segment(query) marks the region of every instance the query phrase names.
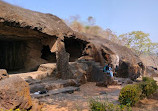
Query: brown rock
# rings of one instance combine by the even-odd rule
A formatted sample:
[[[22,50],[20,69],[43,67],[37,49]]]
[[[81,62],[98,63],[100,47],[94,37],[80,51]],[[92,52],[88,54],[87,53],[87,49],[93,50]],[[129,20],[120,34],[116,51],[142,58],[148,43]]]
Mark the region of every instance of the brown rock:
[[[32,105],[31,111],[41,111],[42,106],[43,106],[37,99],[33,99],[32,101],[33,107]]]
[[[0,69],[0,80],[4,79],[9,77],[9,76],[6,70],[4,69]]]
[[[138,65],[141,61],[137,55],[130,49],[124,46],[119,45],[99,36],[95,36],[86,34],[82,34],[74,31],[70,28],[59,18],[53,15],[49,14],[44,14],[24,9],[19,7],[13,6],[4,2],[0,1],[0,32],[1,34],[0,39],[6,38],[6,44],[9,44],[10,39],[14,47],[7,45],[2,45],[3,41],[0,41],[0,48],[3,48],[1,52],[7,48],[8,49],[2,56],[1,60],[7,56],[15,54],[10,60],[5,60],[9,65],[11,60],[11,66],[16,66],[14,69],[26,67],[25,71],[29,71],[36,70],[39,65],[45,63],[53,61],[57,64],[57,77],[61,78],[66,79],[74,78],[74,74],[71,70],[69,63],[69,59],[72,60],[72,54],[66,50],[66,38],[76,39],[79,43],[76,44],[82,44],[79,51],[82,54],[75,56],[75,60],[80,56],[85,56],[89,59],[93,59],[96,62],[100,62],[101,66],[105,66],[108,63],[112,64],[114,68],[119,65],[118,72],[118,77],[124,77],[129,78],[134,80],[138,77],[144,73],[144,65]],[[48,51],[52,52],[48,56],[43,58],[44,54],[41,55],[42,50],[46,48],[43,47],[48,47]],[[67,46],[72,48],[77,49],[72,46],[72,39],[70,44]],[[95,72],[94,79],[98,77],[98,74],[99,73]],[[18,39],[24,42],[14,42]],[[15,47],[20,45],[19,49]],[[13,53],[15,51],[12,49],[16,49],[16,53]],[[20,60],[14,59],[19,58]],[[11,51],[12,53],[7,53]],[[13,67],[8,67],[12,69]],[[22,49],[26,49],[25,51]],[[17,63],[16,65],[13,63]],[[102,73],[99,74],[102,75]],[[77,74],[80,75],[82,74]]]
[[[30,92],[28,83],[23,80],[23,79],[18,76],[15,76],[8,78],[1,81],[0,82],[0,109],[6,110],[7,109],[16,109],[18,108],[27,110],[27,109],[31,108],[32,104],[31,98],[30,96]]]
[[[107,83],[105,82],[96,82],[96,86],[103,87],[108,87]]]

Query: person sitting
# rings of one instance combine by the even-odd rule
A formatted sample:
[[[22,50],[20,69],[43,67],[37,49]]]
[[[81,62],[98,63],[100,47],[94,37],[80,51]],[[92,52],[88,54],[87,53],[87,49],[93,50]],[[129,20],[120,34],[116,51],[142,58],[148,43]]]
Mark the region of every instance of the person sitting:
[[[109,64],[105,66],[103,71],[108,74],[110,74],[110,77],[113,78],[113,77],[112,64]]]

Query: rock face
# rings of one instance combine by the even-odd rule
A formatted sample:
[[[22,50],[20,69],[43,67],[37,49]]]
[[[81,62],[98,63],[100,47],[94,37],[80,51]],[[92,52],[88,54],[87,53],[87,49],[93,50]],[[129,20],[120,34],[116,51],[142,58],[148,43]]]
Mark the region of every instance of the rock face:
[[[32,104],[31,98],[30,96],[30,92],[28,83],[26,82],[21,78],[17,76],[13,76],[15,77],[11,77],[0,81],[0,109],[6,110],[7,109],[18,109],[16,108],[24,109],[26,110],[31,108]]]
[[[0,80],[4,79],[9,77],[9,76],[6,70],[4,69],[0,69]]]
[[[84,34],[79,33],[74,31],[70,28],[59,18],[53,15],[49,14],[44,14],[37,12],[10,5],[4,2],[0,1],[0,54],[5,51],[4,55],[0,59],[0,68],[8,69],[13,70],[17,73],[17,67],[19,71],[24,70],[24,72],[33,71],[37,70],[37,68],[40,64],[51,63],[56,63],[57,71],[59,77],[65,79],[74,78],[74,74],[69,63],[70,61],[75,62],[79,58],[87,59],[91,59],[95,62],[99,62],[102,67],[109,63],[113,65],[114,71],[117,66],[118,76],[132,78],[130,79],[135,79],[144,72],[143,63],[141,67],[139,64],[141,61],[137,55],[131,50],[124,46],[119,45],[101,37],[92,35]],[[96,77],[102,77],[102,73],[97,72],[91,76]],[[10,50],[6,52],[6,46]],[[20,54],[21,58],[19,59],[14,59],[19,57]],[[10,43],[14,45],[6,45]]]
[[[147,72],[146,76],[157,77],[158,77],[158,70],[155,68],[151,66],[147,66],[146,68],[146,72]]]
[[[83,63],[79,62],[81,63],[77,62],[72,62],[70,63],[72,74],[73,72],[74,79],[76,79],[79,83],[83,84],[86,83],[88,78],[87,77],[89,76],[87,76],[89,68],[89,66],[85,63],[81,62]]]
[[[89,43],[86,47],[83,54],[86,56],[81,58],[86,59],[87,59],[87,56],[91,57],[95,62],[98,62],[102,65],[100,66],[104,66],[109,63],[113,65],[114,73],[115,71],[117,72],[117,76],[121,77],[132,78],[130,79],[135,79],[141,75],[142,74],[143,76],[145,70],[144,65],[137,55],[131,50],[128,48],[124,46],[122,46],[112,42],[111,41],[104,38],[98,37],[100,36],[95,36],[84,34],[83,36],[86,38]],[[141,62],[141,66],[140,64]]]

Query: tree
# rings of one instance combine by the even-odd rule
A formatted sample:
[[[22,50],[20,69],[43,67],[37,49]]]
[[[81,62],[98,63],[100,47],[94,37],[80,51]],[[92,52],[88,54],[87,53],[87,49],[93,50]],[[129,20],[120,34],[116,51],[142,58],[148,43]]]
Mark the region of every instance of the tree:
[[[147,44],[149,54],[150,53],[156,53],[154,54],[158,53],[158,43],[155,43],[151,42]]]
[[[128,47],[131,48],[135,49],[136,51],[143,52],[147,52],[151,51],[152,42],[151,41],[149,38],[149,34],[147,33],[145,33],[141,31],[134,31],[132,32],[120,35],[119,38],[122,42],[123,40],[123,44]]]
[[[88,22],[90,26],[96,25],[95,24],[96,21],[94,17],[90,16],[88,18]]]

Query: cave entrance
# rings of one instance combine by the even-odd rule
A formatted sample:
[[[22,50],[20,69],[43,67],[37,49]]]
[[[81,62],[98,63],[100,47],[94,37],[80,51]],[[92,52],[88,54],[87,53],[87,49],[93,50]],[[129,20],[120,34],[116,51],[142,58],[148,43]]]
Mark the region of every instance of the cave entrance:
[[[129,69],[129,63],[123,62],[125,61],[120,61],[118,72],[118,76],[120,77],[127,78],[129,73],[128,71]]]
[[[64,40],[66,52],[68,52],[70,55],[70,60],[68,61],[73,62],[75,61],[82,56],[82,53],[86,45],[87,44],[82,43],[84,42],[78,39],[70,38],[65,38]]]
[[[27,54],[26,53],[26,43],[23,41],[2,41],[4,40],[0,41],[0,69],[6,69],[9,73],[9,71],[13,72],[11,71],[16,71],[20,70],[24,68],[24,63],[26,59]]]
[[[42,55],[41,54],[41,58],[47,61],[52,63],[56,63],[56,53],[54,51],[53,54],[50,50],[50,49],[49,45],[43,45],[43,47],[41,51]]]

